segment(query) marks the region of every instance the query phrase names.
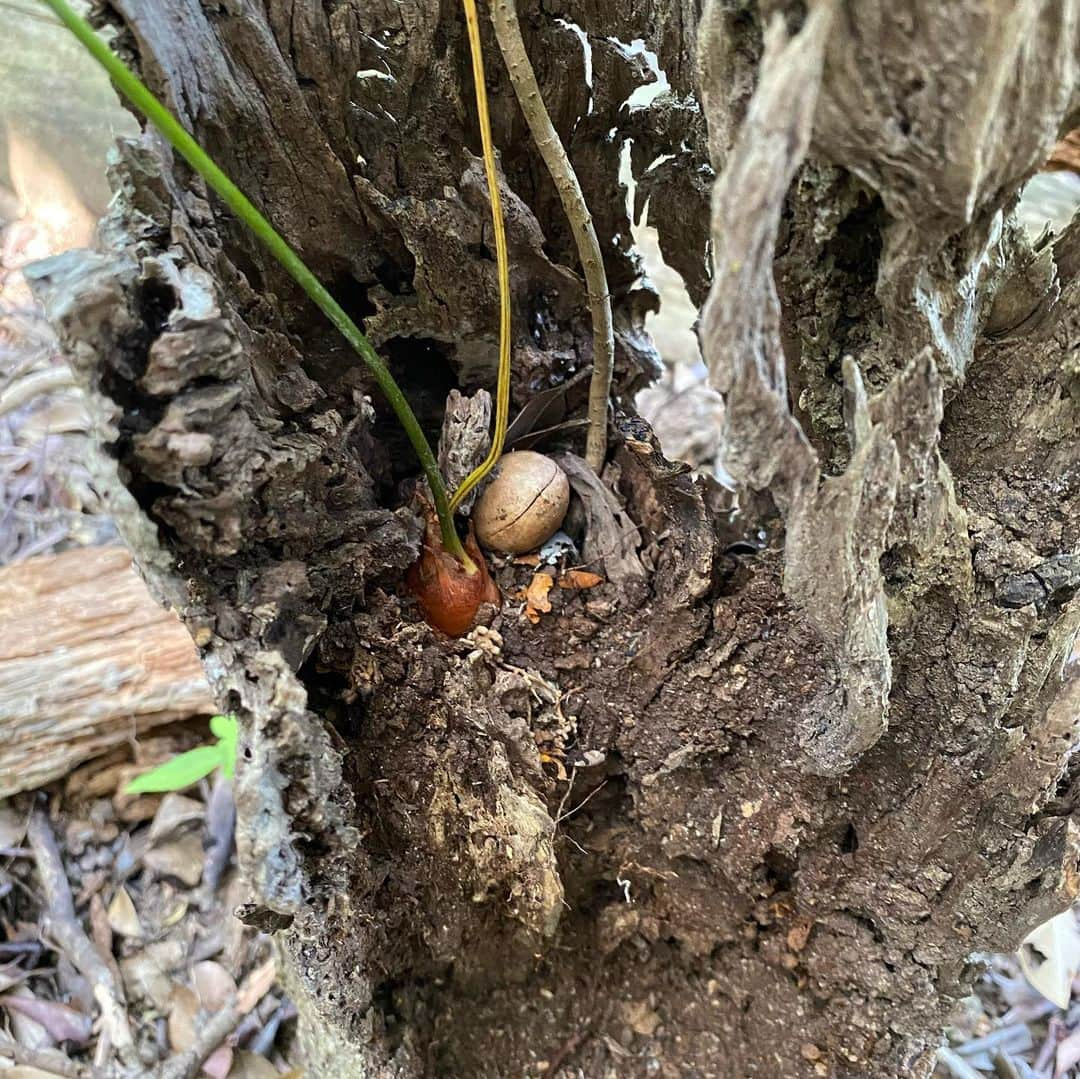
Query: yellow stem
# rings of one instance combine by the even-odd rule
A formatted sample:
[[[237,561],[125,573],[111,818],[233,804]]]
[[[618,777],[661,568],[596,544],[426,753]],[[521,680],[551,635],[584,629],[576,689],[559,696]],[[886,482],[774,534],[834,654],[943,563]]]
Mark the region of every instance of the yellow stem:
[[[451,510],[456,509],[465,497],[491,470],[502,454],[508,423],[510,398],[511,334],[511,320],[508,254],[488,108],[478,14],[475,0],[463,0],[468,31],[484,164],[491,207],[499,285],[500,316],[498,373],[495,406],[495,422],[490,451],[484,461],[462,481],[450,499]]]

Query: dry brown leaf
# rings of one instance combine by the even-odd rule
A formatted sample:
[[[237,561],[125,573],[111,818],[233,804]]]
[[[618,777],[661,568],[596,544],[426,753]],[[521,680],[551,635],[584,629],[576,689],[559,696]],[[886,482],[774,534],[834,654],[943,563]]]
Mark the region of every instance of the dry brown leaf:
[[[1034,988],[1059,1008],[1064,1009],[1069,1006],[1074,978],[1080,973],[1080,905],[1076,905],[1043,923],[1025,937],[1019,949],[1018,956],[1023,973]]]
[[[10,1028],[17,1043],[24,1048],[32,1050],[52,1049],[56,1043],[43,1024],[19,1010],[12,1008],[9,1013]],[[20,985],[6,995],[8,999],[15,997],[24,1000],[36,1000],[33,993],[26,985]]]
[[[231,1073],[233,1054],[233,1048],[227,1044],[217,1047],[206,1059],[202,1065],[202,1072],[214,1079],[226,1079]]]
[[[161,801],[161,796],[157,794],[148,794],[132,796],[118,793],[113,799],[116,813],[118,818],[125,823],[134,824],[150,820],[156,815]]]
[[[246,1051],[238,1051],[235,1056],[233,1067],[229,1075],[229,1079],[279,1079],[279,1074],[275,1066],[268,1060],[259,1054]]]
[[[94,798],[113,794],[118,787],[122,770],[130,767],[130,751],[125,747],[88,762],[72,771],[65,781],[65,797],[70,800],[89,800]]]
[[[110,928],[117,934],[124,937],[136,939],[143,937],[144,933],[133,902],[125,887],[119,886],[107,911],[107,921]]]
[[[801,919],[790,928],[787,934],[787,942],[789,949],[793,952],[801,952],[806,946],[813,924],[810,919]]]
[[[174,877],[187,887],[195,887],[201,879],[205,860],[201,837],[194,832],[180,837],[147,851],[143,857],[143,863],[159,876]]]
[[[526,605],[524,614],[533,625],[539,623],[542,614],[551,612],[552,608],[548,595],[554,584],[554,580],[551,575],[545,572],[537,572],[533,577],[524,594]]]
[[[192,970],[192,983],[203,1010],[210,1012],[220,1011],[237,993],[236,981],[226,969],[218,963],[209,960],[195,964]]]
[[[556,771],[557,779],[561,782],[566,781],[568,777],[565,766],[560,758],[545,752],[540,752],[539,757],[542,764],[549,764],[554,765]]]
[[[150,842],[154,843],[170,835],[184,825],[202,820],[205,814],[204,802],[176,793],[169,792],[165,795],[158,807],[149,831]]]
[[[195,1040],[199,1009],[199,1000],[194,990],[182,985],[175,985],[171,994],[167,1026],[170,1047],[176,1052],[182,1052],[191,1047]]]
[[[151,944],[137,954],[120,961],[119,965],[126,993],[129,998],[147,1001],[163,1013],[168,1010],[174,985],[170,973],[179,968],[184,959],[184,944],[178,940],[166,940]]]
[[[57,1001],[41,999],[24,992],[15,992],[0,996],[0,1005],[12,1012],[26,1017],[43,1027],[55,1042],[71,1042],[77,1045],[85,1045],[90,1039],[92,1024],[91,1017],[66,1004]]]
[[[650,1007],[647,1001],[637,1001],[635,1002],[625,1002],[621,1007],[622,1017],[635,1033],[651,1038],[661,1021],[660,1015]]]
[[[513,560],[513,564],[534,567],[539,566],[540,562],[539,554],[535,552],[517,556]]]
[[[641,545],[638,529],[625,510],[614,492],[601,481],[582,459],[568,452],[552,456],[568,475],[574,492],[581,501],[586,517],[585,535],[581,553],[584,562],[602,567],[607,579],[620,586],[639,587],[648,575],[637,553]]]
[[[1054,147],[1044,167],[1047,170],[1070,170],[1074,172],[1080,172],[1080,131],[1074,130],[1067,133]]]
[[[587,571],[575,569],[570,569],[560,576],[558,583],[561,589],[577,589],[581,590],[593,588],[605,580],[601,575]]]
[[[89,918],[92,939],[100,955],[105,959],[112,954],[113,936],[106,909],[100,893],[96,893],[90,897],[89,910]]]
[[[20,846],[25,835],[29,817],[26,812],[18,812],[11,805],[0,805],[0,847],[16,847]]]
[[[179,900],[173,909],[169,911],[161,921],[162,928],[170,928],[181,921],[189,909],[189,904],[183,900]]]
[[[97,869],[84,875],[78,892],[75,897],[76,906],[81,907],[90,901],[92,897],[102,891],[108,883],[112,881],[112,871],[104,869]]]
[[[102,959],[111,970],[115,979],[120,983],[121,977],[120,971],[113,954],[113,932],[108,919],[108,915],[101,894],[96,892],[90,897],[89,906],[89,919],[91,931],[91,938],[95,948]]]
[[[54,1000],[13,997],[5,998],[5,1004],[9,1007],[18,1010],[43,1026],[57,1042],[68,1042],[80,1046],[86,1045],[90,1039],[93,1020],[90,1016],[68,1004]]]
[[[241,1014],[246,1014],[253,1009],[272,987],[276,979],[276,962],[271,958],[250,972],[243,981],[237,996],[237,1008]]]

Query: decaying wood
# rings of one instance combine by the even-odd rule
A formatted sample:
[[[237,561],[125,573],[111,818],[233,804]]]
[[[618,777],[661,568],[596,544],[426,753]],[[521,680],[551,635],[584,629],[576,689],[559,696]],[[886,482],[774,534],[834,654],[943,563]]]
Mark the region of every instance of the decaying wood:
[[[36,788],[64,775],[68,770],[164,722],[212,713],[213,701],[192,638],[175,613],[164,609],[151,597],[124,547],[106,546],[37,557],[0,569],[0,619],[5,629],[0,644],[0,741],[3,745],[0,797]]]
[[[701,331],[713,381],[725,398],[724,460],[738,495],[660,465],[632,421],[599,478],[580,461],[580,428],[564,424],[548,446],[576,470],[569,527],[600,586],[549,591],[553,609],[533,625],[508,601],[492,626],[456,643],[433,635],[399,587],[420,535],[409,494],[417,472],[370,384],[257,248],[149,138],[122,145],[99,249],[54,259],[31,272],[80,376],[117,415],[115,453],[131,491],[178,563],[189,623],[213,630],[204,656],[216,692],[243,720],[236,837],[256,922],[278,931],[310,1069],[323,1077],[526,1074],[584,1029],[571,1061],[586,1074],[927,1076],[943,1015],[971,978],[973,952],[1007,947],[1076,894],[1076,716],[1060,697],[1077,628],[1080,380],[1071,344],[1080,328],[1074,229],[1035,251],[1012,218],[1018,191],[1078,109],[1074,4],[817,2],[801,18],[774,4],[711,0],[702,12],[672,0],[517,6],[541,92],[593,213],[614,303],[617,401],[624,414],[657,360],[642,330],[654,296],[638,283],[619,165],[627,161],[667,258],[699,301],[713,284]],[[298,2],[209,9],[194,0],[110,3],[122,49],[359,315],[435,432],[449,392],[491,384],[497,305],[462,23],[454,5]],[[514,273],[515,407],[571,380],[591,354],[587,301],[555,190],[533,156],[505,74],[492,69],[491,95]],[[647,53],[657,54],[669,87],[645,108],[630,96],[652,80]],[[527,587],[531,567],[496,567],[508,598]],[[569,389],[565,414],[580,419],[586,402]]]

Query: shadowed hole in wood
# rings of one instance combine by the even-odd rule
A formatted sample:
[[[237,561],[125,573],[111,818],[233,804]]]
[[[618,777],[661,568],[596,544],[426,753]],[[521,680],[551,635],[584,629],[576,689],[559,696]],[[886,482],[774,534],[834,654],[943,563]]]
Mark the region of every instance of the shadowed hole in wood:
[[[379,283],[393,295],[414,295],[415,258],[406,248],[394,258],[386,257],[375,266],[373,271]]]
[[[415,1017],[414,1013],[416,1008],[418,992],[423,983],[423,979],[389,979],[378,984],[372,994],[372,1003],[383,1023],[384,1033],[388,1044],[394,1052],[401,1046],[403,1039]]]
[[[123,456],[128,447],[131,436],[147,431],[159,421],[164,411],[164,403],[141,392],[137,384],[147,369],[151,347],[166,327],[169,315],[175,308],[176,297],[172,289],[163,281],[148,279],[140,284],[135,295],[135,303],[138,317],[130,331],[119,341],[102,368],[101,382],[103,391],[124,408],[118,424],[122,437],[109,449],[118,456]]]
[[[859,848],[859,839],[854,823],[849,821],[843,831],[838,844],[840,851],[845,854],[854,854]]]
[[[391,373],[412,407],[425,435],[433,446],[438,441],[449,391],[457,387],[456,373],[450,359],[451,346],[433,339],[399,337],[389,339],[380,350],[385,358]],[[419,468],[413,451],[396,417],[381,395],[373,394],[372,399],[376,414],[373,438],[385,447],[391,470],[391,482],[395,484],[418,473]]]
[[[328,290],[334,298],[357,325],[362,325],[365,319],[376,313],[377,308],[368,295],[368,285],[362,283],[350,274],[343,274],[336,278]]]
[[[794,884],[798,869],[798,860],[772,847],[765,855],[764,861],[765,879],[768,884],[772,886],[773,892],[786,892],[791,890]]]

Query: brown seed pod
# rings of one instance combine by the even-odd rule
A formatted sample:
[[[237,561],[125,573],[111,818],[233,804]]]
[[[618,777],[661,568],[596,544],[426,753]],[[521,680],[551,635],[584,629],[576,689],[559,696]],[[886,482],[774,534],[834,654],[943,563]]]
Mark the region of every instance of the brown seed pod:
[[[531,451],[518,451],[504,455],[496,467],[495,475],[477,502],[473,515],[473,523],[480,542],[489,549],[518,555],[539,547],[560,527],[568,510],[570,490],[567,476],[556,463],[544,455]]]
[[[482,604],[492,604],[496,609],[501,603],[500,591],[490,576],[487,566],[471,532],[465,539],[466,551],[476,564],[476,571],[471,574],[443,548],[437,518],[429,511],[420,558],[407,571],[406,582],[419,602],[428,624],[451,636],[460,636],[472,629]]]

